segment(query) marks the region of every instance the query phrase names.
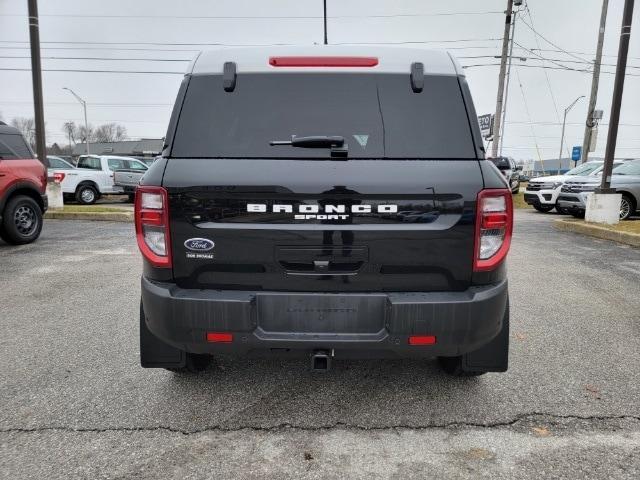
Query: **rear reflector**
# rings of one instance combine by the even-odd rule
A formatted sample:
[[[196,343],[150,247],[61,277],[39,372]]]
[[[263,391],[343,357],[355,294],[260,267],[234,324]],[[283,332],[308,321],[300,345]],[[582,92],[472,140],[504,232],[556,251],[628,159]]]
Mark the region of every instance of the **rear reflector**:
[[[233,341],[233,337],[232,333],[211,332],[207,332],[206,336],[207,342],[214,343],[230,343]]]
[[[318,57],[296,56],[284,56],[282,57],[269,57],[269,64],[274,67],[373,67],[378,65],[378,57],[349,57],[327,56]]]
[[[436,343],[436,337],[432,335],[427,335],[423,336],[410,336],[408,340],[409,345],[432,345]]]

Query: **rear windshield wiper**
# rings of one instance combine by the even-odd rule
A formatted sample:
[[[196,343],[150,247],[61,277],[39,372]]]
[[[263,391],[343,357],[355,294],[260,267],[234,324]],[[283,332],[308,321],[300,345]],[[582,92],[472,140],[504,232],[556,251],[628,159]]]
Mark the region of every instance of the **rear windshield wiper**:
[[[330,148],[343,147],[345,141],[343,136],[308,136],[298,137],[292,136],[291,140],[275,140],[269,142],[271,146],[285,145],[289,145],[293,147],[306,148]]]
[[[330,148],[330,157],[345,160],[347,157],[348,151],[348,147],[343,136],[306,136],[300,137],[292,136],[290,140],[275,140],[269,142],[271,146],[288,145],[301,148]]]

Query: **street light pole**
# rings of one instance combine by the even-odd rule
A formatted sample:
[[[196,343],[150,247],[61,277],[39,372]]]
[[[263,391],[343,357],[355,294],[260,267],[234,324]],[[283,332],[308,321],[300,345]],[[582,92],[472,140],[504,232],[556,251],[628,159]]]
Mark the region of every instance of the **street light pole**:
[[[87,117],[87,113],[86,102],[73,91],[69,88],[63,86],[63,90],[69,91],[82,105],[84,110],[85,136],[86,154],[88,155],[90,154],[89,143],[89,133]]]
[[[564,117],[562,127],[560,150],[558,161],[558,170],[557,172],[560,176],[561,165],[561,161],[564,139],[565,132],[566,118],[568,113],[571,109],[581,98],[585,98],[585,96],[581,95],[574,100],[564,111]]]

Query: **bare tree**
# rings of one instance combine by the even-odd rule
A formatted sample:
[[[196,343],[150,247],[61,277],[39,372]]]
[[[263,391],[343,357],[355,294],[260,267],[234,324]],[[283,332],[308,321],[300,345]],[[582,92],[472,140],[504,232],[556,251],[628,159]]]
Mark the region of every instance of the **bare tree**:
[[[78,128],[74,121],[68,121],[63,124],[62,131],[68,136],[69,146],[76,143],[76,136],[78,132]]]
[[[95,133],[95,141],[100,142],[109,142],[120,141],[124,140],[127,136],[126,127],[115,123],[107,123],[100,126],[96,128]]]
[[[75,137],[79,140],[77,141],[86,142],[84,141],[94,142],[96,141],[95,134],[95,130],[93,126],[89,123],[88,129],[83,125],[77,126]]]
[[[11,125],[20,131],[20,132],[31,146],[31,147],[35,149],[35,138],[36,140],[35,123],[34,118],[16,117],[11,120]]]

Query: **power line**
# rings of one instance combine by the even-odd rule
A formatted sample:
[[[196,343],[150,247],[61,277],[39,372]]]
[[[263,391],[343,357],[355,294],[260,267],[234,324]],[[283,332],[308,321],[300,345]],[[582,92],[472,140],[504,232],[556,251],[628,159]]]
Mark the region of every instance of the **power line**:
[[[192,59],[172,59],[150,58],[123,58],[119,57],[115,58],[107,57],[66,57],[50,56],[41,57],[42,59],[53,60],[80,60],[103,61],[141,61],[164,62],[190,62]],[[12,56],[0,55],[0,58],[11,59],[30,59],[30,56]]]
[[[530,129],[533,137],[535,147],[539,160],[542,161],[542,156],[541,158],[540,150],[531,118],[530,110],[529,109],[521,79],[519,73],[519,66],[516,66],[516,74],[521,93],[526,114],[528,118],[529,122]]]
[[[548,73],[546,69],[543,70],[547,87],[554,109],[556,116],[558,123],[560,120],[559,110]],[[533,28],[533,24],[534,24],[531,11],[527,2],[525,8],[530,20],[531,24],[531,28],[534,33],[534,39],[538,48],[540,48],[539,38],[541,38],[538,34]],[[519,48],[525,48],[520,45],[518,43]],[[542,66],[546,66],[544,62]],[[551,63],[556,63],[555,61]],[[533,53],[533,51],[530,52]]]
[[[110,103],[98,102],[96,103],[90,102],[87,103],[93,107],[99,106],[100,107],[160,107],[173,106],[173,103]],[[14,104],[19,105],[23,104],[28,105],[32,105],[34,101],[6,101],[0,100],[0,104],[5,105],[10,105]],[[61,106],[66,105],[77,105],[77,102],[45,102],[49,105],[57,105]]]
[[[528,68],[535,68],[553,70],[559,70],[570,71],[580,73],[591,73],[589,71],[567,67],[546,66],[542,65],[532,65],[520,64],[519,67]],[[462,65],[463,69],[480,67],[499,66],[501,63],[484,63],[486,64],[480,64]],[[626,77],[640,77],[640,74],[626,73]],[[602,74],[607,74],[614,75],[616,72],[601,71]]]
[[[40,17],[61,18],[93,18],[101,20],[106,19],[161,19],[174,20],[178,19],[201,20],[213,20],[217,19],[226,20],[233,20],[237,19],[244,20],[302,19],[323,19],[323,16],[313,15],[289,15],[267,16],[214,16],[200,15],[196,16],[180,15],[113,15],[115,14],[103,15],[69,14],[41,14]],[[480,11],[478,12],[453,12],[431,13],[389,14],[380,14],[364,15],[360,14],[352,15],[328,15],[327,18],[338,19],[390,18],[435,17],[502,14],[502,11]],[[24,17],[27,15],[21,14],[0,14],[0,17]]]
[[[96,70],[74,69],[44,69],[43,67],[42,71],[51,72],[58,72],[81,73],[104,73],[127,74],[167,74],[184,75],[186,72],[164,71],[144,71],[122,70]],[[31,69],[23,68],[10,68],[0,67],[0,71],[29,71],[30,73]]]
[[[192,43],[184,42],[180,43],[170,42],[102,42],[80,41],[42,41],[43,44],[80,45],[137,45],[160,46],[225,46],[229,47],[260,46],[290,46],[299,44],[283,43],[259,44],[229,44],[214,42],[200,42]],[[501,38],[477,38],[475,39],[458,39],[436,40],[407,41],[393,42],[341,42],[333,44],[346,45],[355,45],[370,44],[383,45],[387,44],[436,43],[481,42],[501,40]],[[8,40],[0,40],[1,43],[28,43],[28,41]]]
[[[575,55],[564,49],[553,42],[549,40],[537,31],[533,26],[529,24],[522,18],[522,23],[524,23],[535,35],[543,40],[550,45],[566,54],[575,58],[582,61],[589,62],[585,58]],[[527,4],[525,7],[529,15],[530,21],[532,21],[531,13]]]

